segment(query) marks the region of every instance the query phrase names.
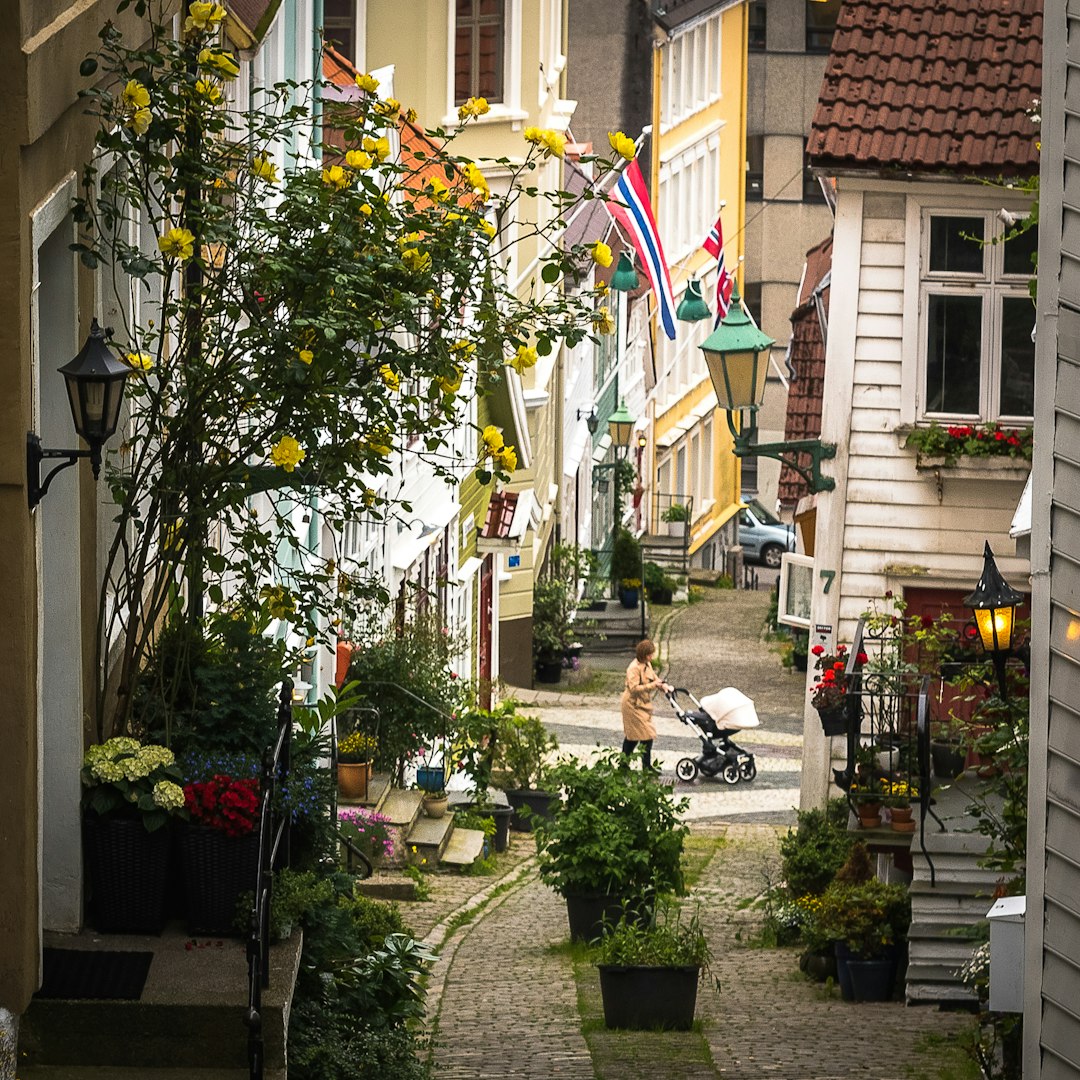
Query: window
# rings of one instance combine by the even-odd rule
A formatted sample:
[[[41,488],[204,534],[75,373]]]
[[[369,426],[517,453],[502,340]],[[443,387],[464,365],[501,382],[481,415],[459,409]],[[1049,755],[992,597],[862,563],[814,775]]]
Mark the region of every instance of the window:
[[[1033,272],[1031,258],[1037,247],[1036,227],[1005,241],[1006,227],[992,213],[928,213],[924,215],[921,295],[923,360],[923,377],[919,397],[922,416],[982,421],[1030,419],[1033,414],[1034,344],[1031,338],[1035,314],[1026,286]]]
[[[825,203],[825,197],[822,187],[817,178],[813,175],[806,149],[808,140],[804,140],[804,156],[802,200],[808,202]]]
[[[720,98],[721,33],[720,16],[714,16],[677,36],[663,49],[661,61],[661,123],[665,130]]]
[[[766,50],[766,35],[767,13],[765,0],[752,0],[749,6],[748,48],[752,52]]]
[[[757,326],[761,326],[762,282],[745,282],[742,297],[744,306]]]
[[[456,0],[455,71],[455,104],[459,105],[471,97],[484,97],[490,102],[501,102],[503,98],[503,55],[505,31],[504,0]]]
[[[806,51],[810,53],[828,53],[831,47],[840,8],[840,0],[806,0]]]
[[[659,183],[659,227],[669,262],[678,260],[697,249],[701,242],[701,221],[714,220],[720,191],[720,142],[718,134],[713,133],[661,164]]]
[[[324,33],[326,41],[338,52],[351,61],[356,62],[356,29],[355,0],[324,0]]]
[[[746,145],[747,149],[745,197],[747,202],[762,201],[763,194],[764,135],[747,135]]]

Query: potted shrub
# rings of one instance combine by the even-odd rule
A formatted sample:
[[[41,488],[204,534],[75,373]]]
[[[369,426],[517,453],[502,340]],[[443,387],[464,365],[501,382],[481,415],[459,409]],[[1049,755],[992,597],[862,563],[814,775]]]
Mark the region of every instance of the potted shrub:
[[[659,565],[653,562],[646,562],[644,570],[644,585],[650,602],[655,603],[669,605],[672,601],[676,584],[674,579],[667,575]]]
[[[342,798],[360,802],[367,800],[374,756],[378,748],[378,739],[373,735],[358,731],[353,731],[338,742],[338,789]]]
[[[442,789],[436,790],[425,790],[422,799],[422,808],[425,815],[430,818],[437,819],[444,817],[448,808],[448,797],[446,791]]]
[[[184,813],[185,801],[181,774],[171,751],[159,745],[144,745],[132,738],[118,737],[90,747],[84,756],[80,777],[83,788],[84,850],[97,929],[107,932],[159,933],[165,924],[166,889],[172,840],[171,819]]]
[[[533,816],[550,818],[550,805],[556,795],[543,787],[547,760],[558,748],[557,739],[550,734],[537,716],[516,714],[515,702],[505,702],[509,709],[499,717],[497,743],[497,764],[508,773],[509,786],[504,793],[514,812],[509,825],[520,831],[533,831]]]
[[[395,851],[394,835],[392,831],[392,823],[388,817],[376,811],[360,807],[347,806],[339,807],[337,812],[339,832],[373,862],[393,858]]]
[[[681,854],[687,827],[678,820],[686,800],[676,801],[669,786],[657,784],[649,772],[626,769],[621,753],[610,750],[588,766],[571,757],[550,772],[552,786],[563,791],[566,799],[554,804],[552,820],[536,820],[535,831],[541,878],[566,899],[572,940],[590,940],[602,933],[605,918],[614,922],[628,904],[638,911],[646,908],[653,897],[682,890]]]
[[[689,519],[689,509],[685,504],[673,503],[662,512],[662,521],[668,525],[668,535],[674,537],[684,537]]]
[[[934,774],[940,780],[953,781],[962,774],[966,765],[966,748],[963,741],[963,726],[951,711],[947,717],[935,722],[931,744],[931,756]]]
[[[847,647],[842,644],[837,647],[835,654],[827,652],[823,645],[814,645],[811,651],[815,658],[815,667],[819,673],[812,688],[811,703],[819,714],[825,736],[830,737],[845,734],[847,730],[849,695],[849,678],[846,673],[848,660]],[[860,666],[866,663],[867,655],[861,651],[856,657],[856,661]]]
[[[187,784],[183,790],[190,821],[181,831],[181,852],[187,901],[188,933],[225,934],[233,933],[238,903],[242,894],[255,887],[258,859],[260,808],[258,779],[216,774],[208,780]]]
[[[689,1030],[693,1025],[698,982],[708,970],[711,958],[707,941],[696,913],[688,919],[664,904],[661,916],[644,921],[624,915],[596,947],[596,954],[606,1027],[636,1030]]]
[[[642,561],[641,547],[639,542],[628,529],[619,528],[613,546],[611,566],[611,577],[619,592],[620,601],[625,608],[633,608],[637,606],[638,599],[637,592],[641,587]]]
[[[538,579],[534,585],[532,647],[537,682],[558,683],[561,677],[564,656],[568,647],[574,642],[573,617],[576,608],[574,591],[570,582],[553,573]]]
[[[890,827],[895,832],[914,832],[917,824],[913,819],[912,801],[919,799],[919,793],[916,787],[903,780],[883,780],[882,785],[885,805],[890,808]]]

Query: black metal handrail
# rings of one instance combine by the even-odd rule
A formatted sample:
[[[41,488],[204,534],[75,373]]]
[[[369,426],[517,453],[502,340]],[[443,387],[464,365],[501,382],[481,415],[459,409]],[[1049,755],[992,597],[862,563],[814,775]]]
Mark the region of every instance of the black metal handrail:
[[[249,1080],[263,1080],[265,1051],[262,1018],[262,991],[270,986],[270,918],[274,870],[290,863],[290,814],[286,807],[275,813],[277,787],[288,783],[291,763],[293,681],[287,677],[282,683],[278,708],[278,732],[274,745],[265,751],[260,786],[259,848],[256,887],[250,916],[247,949],[248,975],[248,1006],[245,1018],[248,1029]]]
[[[928,814],[936,820],[942,832],[945,828],[944,824],[932,808],[931,785],[931,745],[929,695],[931,676],[927,674],[922,678],[917,707],[917,754],[919,774],[920,820],[919,826],[920,848],[930,870],[930,881],[932,888],[936,883],[935,867],[925,844],[925,821]]]
[[[330,755],[330,762],[332,782],[330,812],[339,841],[346,851],[346,866],[349,871],[353,872],[353,858],[358,859],[362,866],[362,870],[359,876],[365,879],[371,877],[374,872],[373,864],[366,854],[353,844],[337,825],[338,819],[337,793],[338,789],[337,781],[339,760],[338,755],[338,727],[337,716],[331,718],[330,731],[331,738]],[[349,711],[373,713],[379,719],[379,710],[373,707],[357,706]]]

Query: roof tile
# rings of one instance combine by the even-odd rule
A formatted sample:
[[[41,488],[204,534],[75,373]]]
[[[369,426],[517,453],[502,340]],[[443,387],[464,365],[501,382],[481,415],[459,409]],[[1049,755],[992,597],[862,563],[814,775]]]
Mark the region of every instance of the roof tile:
[[[813,164],[823,167],[889,168],[990,174],[1027,174],[1038,170],[1037,129],[1026,113],[1041,91],[1042,0],[844,0],[807,146]]]

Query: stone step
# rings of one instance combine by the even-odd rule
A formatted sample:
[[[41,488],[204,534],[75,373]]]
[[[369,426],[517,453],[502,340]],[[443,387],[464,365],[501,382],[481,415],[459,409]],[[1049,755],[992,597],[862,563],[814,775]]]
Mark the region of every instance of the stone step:
[[[957,968],[969,959],[978,942],[962,938],[909,938],[909,961],[946,964]]]
[[[908,1004],[930,1004],[934,1003],[977,1006],[977,999],[974,993],[966,987],[958,983],[914,982],[909,980],[906,986],[905,998]]]
[[[376,874],[369,878],[358,881],[355,886],[357,892],[370,898],[391,901],[412,901],[416,899],[416,882],[400,875]]]
[[[979,865],[982,855],[941,852],[930,852],[930,862],[918,850],[912,850],[913,873],[928,879],[930,875],[930,864],[932,863],[935,875],[940,877],[942,873],[965,874],[973,878],[977,877],[997,881],[997,873]]]
[[[948,962],[909,961],[907,972],[907,985],[918,983],[926,984],[953,985],[966,990],[960,981],[957,972],[960,965]]]
[[[392,780],[388,774],[373,774],[369,780],[368,789],[368,798],[361,800],[351,799],[338,795],[338,806],[359,806],[382,813],[385,802],[392,788]]]
[[[962,831],[940,831],[934,821],[928,816],[924,836],[927,851],[934,857],[937,853],[974,856],[976,859],[984,854],[989,846],[990,838],[982,834]],[[921,856],[921,848],[917,840],[913,846],[913,856],[917,853]]]
[[[34,1067],[20,1067],[19,1080],[249,1080],[250,1074],[248,1067],[240,1069],[205,1068],[127,1068],[111,1066],[98,1067],[90,1066],[38,1066]],[[264,1069],[264,1080],[286,1080],[286,1071],[282,1069]]]
[[[429,869],[434,868],[439,862],[449,842],[451,834],[454,830],[454,814],[448,813],[441,818],[422,817],[415,822],[406,837],[406,844],[409,849],[415,848],[414,861],[420,863],[425,862]]]
[[[197,949],[180,924],[170,924],[160,936],[102,935],[87,931],[77,935],[45,934],[46,946],[92,951],[148,951],[154,953],[140,1000],[81,1000],[33,999],[20,1022],[20,1061],[28,1066],[94,1066],[106,1070],[110,1077],[124,1075],[118,1070],[131,1069],[133,1076],[164,1068],[185,1076],[197,1070],[246,1070],[248,1033],[246,1024],[248,981],[245,941],[238,939],[201,939]],[[263,992],[262,1016],[267,1067],[284,1070],[286,1030],[303,938],[297,930],[289,940],[271,945],[270,987]]]
[[[908,890],[915,903],[915,897],[942,894],[953,896],[980,897],[987,899],[987,909],[989,909],[990,901],[997,879],[995,875],[986,876],[978,879],[968,878],[961,880],[952,880],[939,874],[936,877],[936,883],[932,885],[928,875],[924,878],[914,877]]]
[[[918,921],[913,921],[908,931],[908,940],[917,939],[931,940],[946,939],[974,943],[983,939],[970,929],[971,925],[966,923],[959,928],[955,920],[942,920],[938,921],[927,919]]]
[[[441,864],[451,866],[465,866],[470,865],[480,857],[483,851],[484,833],[480,830],[460,828],[454,828],[449,837],[448,842],[440,858]]]
[[[406,838],[420,816],[423,792],[416,790],[405,790],[393,788],[386,797],[380,812],[389,819],[390,824],[401,829]]]

